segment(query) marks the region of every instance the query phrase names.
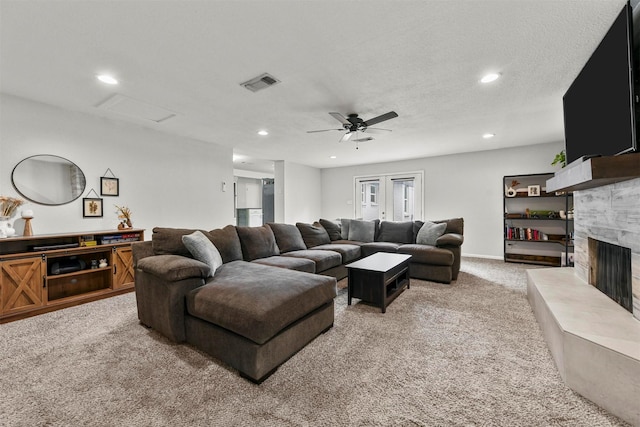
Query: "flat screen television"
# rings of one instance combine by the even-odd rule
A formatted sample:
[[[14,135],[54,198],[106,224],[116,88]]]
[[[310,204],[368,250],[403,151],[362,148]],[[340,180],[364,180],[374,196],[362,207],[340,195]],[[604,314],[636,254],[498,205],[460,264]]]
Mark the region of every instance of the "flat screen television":
[[[636,112],[634,71],[633,19],[631,6],[627,3],[615,20],[605,36],[563,97],[566,162],[570,163],[584,156],[608,156],[637,151]]]

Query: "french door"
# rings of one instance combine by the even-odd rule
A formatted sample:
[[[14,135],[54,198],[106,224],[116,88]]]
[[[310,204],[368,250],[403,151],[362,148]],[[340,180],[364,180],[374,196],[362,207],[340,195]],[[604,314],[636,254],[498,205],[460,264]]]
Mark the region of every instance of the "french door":
[[[354,200],[354,217],[366,220],[378,219],[390,221],[412,221],[416,219],[422,219],[422,210],[423,206],[422,195],[423,172],[411,172],[408,173],[355,177]]]

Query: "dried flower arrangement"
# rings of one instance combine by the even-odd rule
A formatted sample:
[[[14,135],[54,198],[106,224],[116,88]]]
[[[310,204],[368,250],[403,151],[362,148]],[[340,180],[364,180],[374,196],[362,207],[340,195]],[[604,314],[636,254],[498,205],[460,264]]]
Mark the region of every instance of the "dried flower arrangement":
[[[126,224],[127,227],[132,227],[131,215],[131,211],[128,207],[124,206],[113,205],[116,207],[118,216],[119,219],[123,220],[122,223]]]
[[[0,196],[0,216],[7,217],[12,217],[15,213],[16,209],[24,203],[24,201],[20,199],[6,196]]]

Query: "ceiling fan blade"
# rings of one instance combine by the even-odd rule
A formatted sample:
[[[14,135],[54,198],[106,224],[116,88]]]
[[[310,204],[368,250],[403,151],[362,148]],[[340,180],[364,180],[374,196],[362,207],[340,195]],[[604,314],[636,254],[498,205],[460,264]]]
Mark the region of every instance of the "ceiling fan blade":
[[[360,138],[352,140],[352,142],[364,142],[374,140],[374,138],[372,137],[363,137],[365,138]]]
[[[350,131],[343,135],[339,141],[340,142],[344,142],[349,141],[354,132],[352,132]]]
[[[397,113],[393,111],[390,112],[386,113],[363,122],[363,125],[367,127],[399,116],[398,115]]]
[[[373,134],[380,133],[389,132],[393,131],[391,129],[375,128],[366,128],[362,130],[361,131],[361,132],[366,133],[375,133]]]
[[[329,114],[344,125],[351,125],[351,124],[344,116],[339,113],[335,112],[330,112]]]
[[[315,133],[319,132],[334,131],[344,131],[344,129],[324,129],[322,130],[311,130],[306,132],[309,133]]]

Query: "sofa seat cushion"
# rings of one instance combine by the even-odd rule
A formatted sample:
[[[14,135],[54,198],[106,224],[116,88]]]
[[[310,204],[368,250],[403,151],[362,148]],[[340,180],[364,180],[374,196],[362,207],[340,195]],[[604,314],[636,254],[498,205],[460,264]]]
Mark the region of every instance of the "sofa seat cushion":
[[[315,272],[319,273],[342,264],[342,257],[340,253],[333,251],[326,250],[306,249],[308,250],[294,251],[282,254],[283,257],[292,257],[309,259],[315,262]]]
[[[402,246],[398,243],[388,242],[371,242],[362,244],[361,249],[361,253],[363,257],[371,255],[375,253],[380,252],[396,253],[399,246]]]
[[[341,240],[332,241],[331,244],[341,244],[354,245],[361,246],[365,243],[364,242],[349,240],[343,239],[339,239]]]
[[[305,258],[301,258],[277,256],[270,257],[258,259],[250,262],[261,264],[273,266],[275,267],[286,268],[291,270],[302,271],[310,273],[315,273],[315,262],[311,260]]]
[[[316,309],[332,301],[336,294],[336,282],[335,278],[279,268],[242,261],[236,261],[222,265],[212,280],[207,284],[188,293],[186,299],[188,314],[229,330],[258,344],[263,344],[289,325]]]
[[[450,250],[438,248],[434,246],[415,244],[406,244],[400,246],[397,250],[398,253],[408,254],[412,255],[411,263],[416,263],[449,266],[453,265],[454,259],[454,255]]]
[[[360,258],[361,253],[360,246],[361,245],[347,244],[331,243],[317,246],[312,249],[317,250],[328,250],[337,252],[341,254],[343,264]]]

